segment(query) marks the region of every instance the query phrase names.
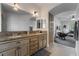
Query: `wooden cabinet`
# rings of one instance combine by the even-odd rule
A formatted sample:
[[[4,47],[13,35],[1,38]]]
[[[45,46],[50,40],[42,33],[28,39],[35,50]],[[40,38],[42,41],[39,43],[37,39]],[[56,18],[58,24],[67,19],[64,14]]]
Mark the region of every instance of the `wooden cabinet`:
[[[33,54],[39,50],[40,49],[44,48],[46,45],[47,40],[46,42],[47,39],[46,36],[47,38],[46,34],[38,34],[40,35],[35,35],[26,37],[16,38],[12,40],[8,41],[4,41],[4,43],[0,42],[0,56],[28,56]]]
[[[3,56],[2,52],[1,54],[0,52],[0,56]]]
[[[43,35],[39,35],[39,49],[43,48]]]
[[[45,33],[44,35],[40,35],[39,38],[39,49],[46,47],[47,41],[47,37]]]
[[[28,50],[29,52],[28,47],[27,45],[26,45],[21,45],[19,51],[19,56],[28,56],[29,54]]]
[[[15,41],[6,41],[8,42],[3,42],[5,43],[0,44],[0,52],[3,51],[8,50],[17,46]]]
[[[18,47],[17,48],[18,56],[28,56],[29,54],[29,42],[28,38],[23,38],[22,40],[18,41],[17,40]]]
[[[29,40],[30,44],[29,42],[30,46],[29,47],[30,49],[29,48],[30,55],[31,55],[38,51],[38,50],[43,48],[46,47],[47,42],[47,38],[46,34],[41,34],[43,35],[39,35],[30,37],[30,42]]]
[[[9,50],[8,50],[4,52],[2,52],[2,56],[16,56],[16,48],[14,48]]]
[[[3,47],[1,48],[0,49],[0,53],[2,50],[2,53],[0,55],[5,56],[23,56],[27,55],[25,56],[29,55],[29,42],[28,38],[23,38],[19,39],[14,42],[13,41],[9,42],[6,43],[5,41],[5,43],[0,45],[0,47]]]
[[[18,47],[20,47],[19,50],[19,56],[28,56],[29,54],[29,42],[28,38],[24,38],[24,39],[25,40],[21,41],[21,45]]]
[[[46,47],[47,43],[47,35],[45,35],[47,34],[43,35],[43,48]]]
[[[38,40],[38,36],[31,36],[30,39],[29,43],[30,41],[29,46],[30,44],[29,48],[29,51],[30,55],[34,54],[39,48]]]

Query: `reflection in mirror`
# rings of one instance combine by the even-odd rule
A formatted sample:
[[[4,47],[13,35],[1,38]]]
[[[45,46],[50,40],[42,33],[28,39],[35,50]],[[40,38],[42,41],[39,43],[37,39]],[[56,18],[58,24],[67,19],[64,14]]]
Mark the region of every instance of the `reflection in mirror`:
[[[1,6],[3,7],[1,8],[2,10],[1,9],[2,14],[1,18],[2,16],[2,26],[1,24],[2,28],[2,32],[13,31],[30,31],[29,28],[32,24],[32,27],[36,26],[35,25],[35,21],[32,20],[34,19],[30,20],[32,16],[30,13],[20,9],[18,9],[18,11],[13,10],[13,9],[10,5],[6,4],[2,4]]]
[[[40,24],[41,26],[40,20],[37,20],[37,28],[41,28],[41,27]]]
[[[46,20],[40,19],[38,19],[37,22],[37,28],[42,29],[46,27]]]

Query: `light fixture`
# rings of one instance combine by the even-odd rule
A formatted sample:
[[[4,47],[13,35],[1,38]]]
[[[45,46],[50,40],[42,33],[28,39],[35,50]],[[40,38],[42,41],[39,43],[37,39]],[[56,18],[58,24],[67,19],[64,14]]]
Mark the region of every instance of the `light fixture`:
[[[71,20],[75,20],[75,16],[73,15]]]
[[[18,5],[15,3],[14,2],[13,9],[16,11],[18,11]]]
[[[76,20],[74,18],[71,20]]]
[[[16,11],[18,11],[18,9],[16,7],[12,8]]]
[[[38,13],[35,9],[35,11],[33,11],[33,17],[38,17]]]

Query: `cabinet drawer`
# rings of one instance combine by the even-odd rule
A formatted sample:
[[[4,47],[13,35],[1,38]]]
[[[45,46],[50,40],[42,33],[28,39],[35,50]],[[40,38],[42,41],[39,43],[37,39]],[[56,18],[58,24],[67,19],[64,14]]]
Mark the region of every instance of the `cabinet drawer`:
[[[16,42],[17,45],[29,44],[29,40],[27,39],[23,39]]]
[[[23,56],[28,56],[29,54],[29,46],[27,45],[21,45],[19,51],[20,54],[18,55]]]
[[[33,49],[38,49],[38,45],[33,45],[35,46],[30,46],[31,51]]]
[[[0,56],[3,56],[2,52],[1,54],[0,52]]]
[[[9,50],[8,50],[4,52],[2,52],[3,56],[16,56],[16,48],[14,48]]]
[[[3,52],[1,51],[7,50],[13,48],[17,46],[16,43],[17,42],[11,42],[9,43],[1,44],[0,47],[0,52]]]
[[[30,41],[36,41],[38,39],[36,38],[31,38]]]
[[[30,55],[35,54],[33,53],[37,52],[38,49],[33,49],[31,50],[30,51]]]
[[[38,37],[36,35],[35,37],[31,37],[30,40],[30,41],[34,41],[38,39]]]
[[[43,40],[39,41],[39,49],[43,48],[43,41],[41,41]]]
[[[44,35],[44,38],[47,39],[47,35]]]
[[[30,45],[37,45],[38,43],[37,39],[36,41],[34,41],[30,42]]]
[[[39,40],[43,39],[44,38],[42,34],[40,37],[39,35]]]
[[[30,45],[30,50],[37,49],[38,49],[38,45],[32,45],[31,47]]]
[[[43,40],[43,47],[46,47],[47,41],[45,40]]]

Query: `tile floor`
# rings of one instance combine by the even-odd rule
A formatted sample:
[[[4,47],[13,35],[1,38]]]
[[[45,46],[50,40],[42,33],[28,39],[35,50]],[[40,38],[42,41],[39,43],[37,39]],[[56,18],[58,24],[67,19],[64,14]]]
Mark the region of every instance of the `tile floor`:
[[[54,43],[54,45],[52,45],[48,48],[44,48],[47,50],[52,53],[49,55],[51,56],[76,56],[75,48],[70,47],[62,45],[63,44]]]

